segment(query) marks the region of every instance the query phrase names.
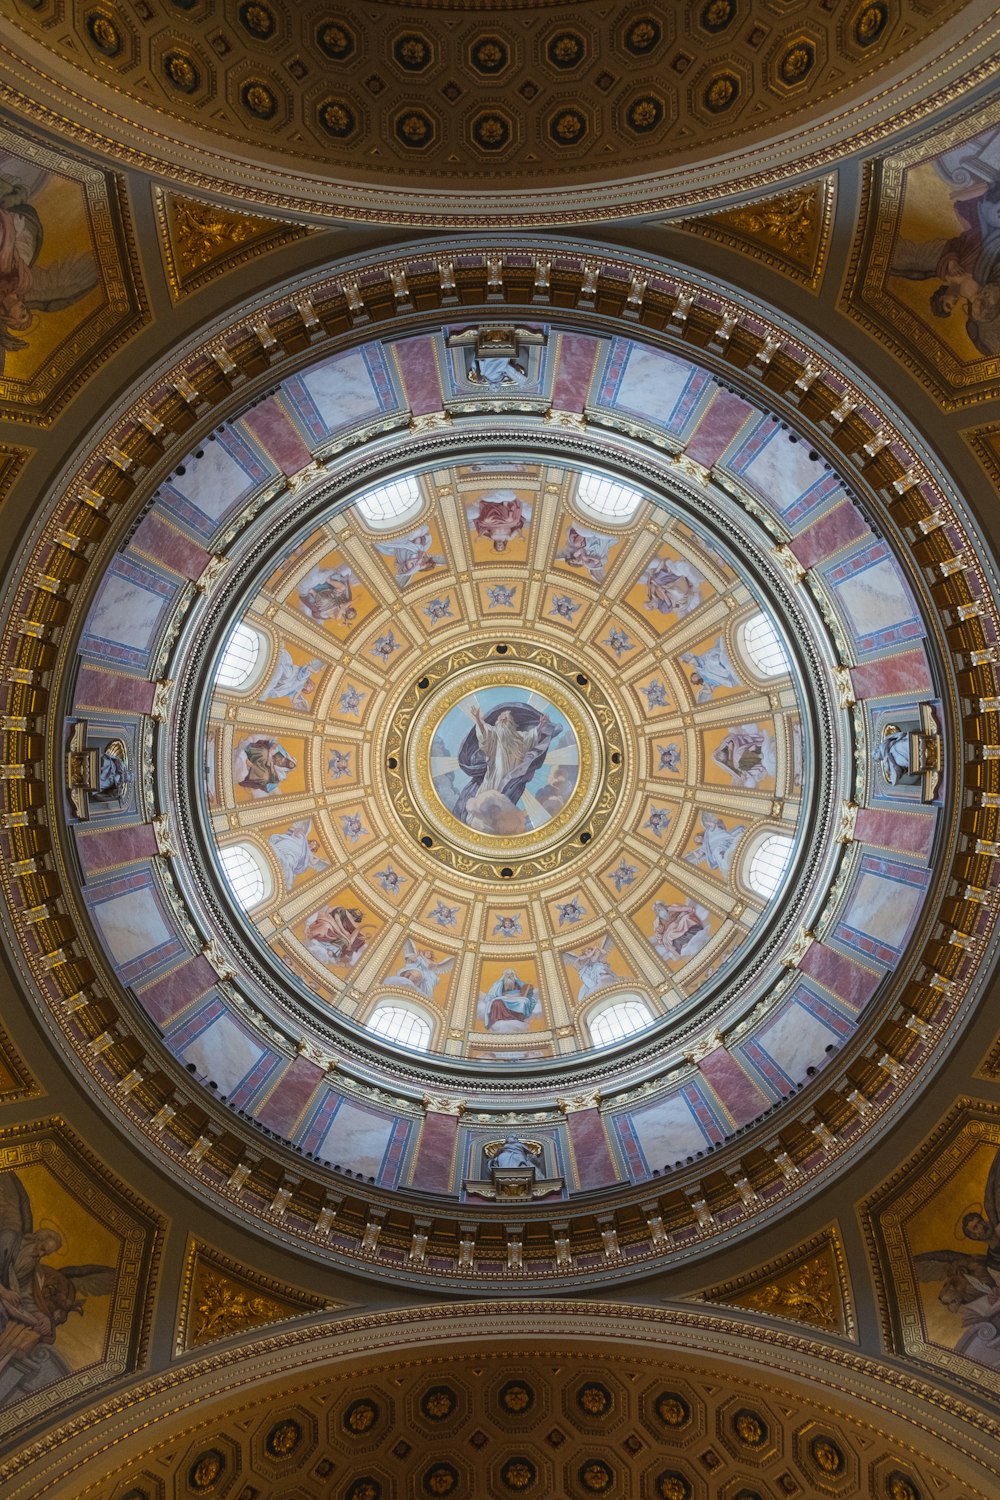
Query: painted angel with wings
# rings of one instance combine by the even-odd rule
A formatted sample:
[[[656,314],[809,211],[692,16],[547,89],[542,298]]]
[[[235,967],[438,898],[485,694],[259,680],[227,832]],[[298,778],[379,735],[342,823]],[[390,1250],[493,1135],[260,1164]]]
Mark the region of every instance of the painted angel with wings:
[[[112,1266],[91,1264],[52,1266],[46,1260],[63,1249],[62,1235],[52,1228],[34,1228],[31,1202],[19,1177],[10,1172],[0,1174],[0,1372],[5,1372],[4,1386],[8,1400],[23,1385],[36,1390],[70,1373],[69,1367],[54,1349],[39,1350],[38,1346],[50,1346],[55,1342],[56,1330],[73,1313],[82,1316],[87,1296],[111,1296],[117,1274]],[[23,1373],[11,1383],[10,1375],[23,1365]]]
[[[261,695],[261,701],[287,698],[293,709],[304,712],[309,710],[308,697],[315,689],[319,674],[323,671],[325,663],[319,659],[313,659],[301,665],[295,664],[287,647],[282,646],[271,678]]]
[[[614,973],[609,961],[609,955],[612,951],[613,943],[610,934],[606,934],[600,942],[591,944],[577,952],[567,951],[564,955],[565,961],[577,969],[579,976],[578,1000],[584,1000],[603,986],[617,981],[620,977]]]
[[[440,979],[453,967],[455,960],[452,955],[440,960],[435,960],[433,950],[419,948],[407,937],[403,945],[404,960],[398,972],[387,977],[384,982],[404,984],[415,989],[427,998],[431,998]]]

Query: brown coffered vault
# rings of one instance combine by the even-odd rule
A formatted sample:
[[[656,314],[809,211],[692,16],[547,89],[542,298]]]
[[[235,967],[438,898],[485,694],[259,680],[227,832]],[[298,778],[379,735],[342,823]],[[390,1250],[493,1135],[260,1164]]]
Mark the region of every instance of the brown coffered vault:
[[[0,1492],[11,1500],[590,1500],[992,1499],[1000,1466],[1000,1029],[995,968],[1000,881],[1000,723],[997,478],[1000,470],[1000,131],[995,8],[978,0],[736,0],[610,7],[553,0],[289,5],[214,0],[5,0],[0,6],[0,938]]]

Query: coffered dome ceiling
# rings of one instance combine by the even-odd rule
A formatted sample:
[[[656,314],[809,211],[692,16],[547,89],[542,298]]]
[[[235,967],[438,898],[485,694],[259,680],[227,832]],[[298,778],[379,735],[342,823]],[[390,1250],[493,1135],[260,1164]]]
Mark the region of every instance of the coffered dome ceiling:
[[[853,140],[894,129],[933,104],[957,77],[988,75],[995,63],[996,18],[990,5],[973,0],[957,9],[918,0],[860,0],[849,6],[816,7],[799,0],[709,0],[688,6],[516,3],[469,8],[460,4],[324,6],[173,0],[161,7],[79,4],[68,15],[57,0],[15,7],[5,52],[25,111],[72,125],[96,146],[210,190],[308,213],[439,224],[484,222],[481,181],[489,175],[491,222],[553,222],[674,206],[759,184],[836,156]]]
[[[846,368],[714,285],[659,263],[514,241],[367,260],[284,289],[255,330],[220,323],[142,391],[85,452],[36,545],[40,600],[21,607],[44,635],[59,800],[46,816],[61,893],[10,907],[41,1010],[59,1044],[129,1133],[196,1192],[317,1255],[385,1278],[517,1289],[523,1278],[624,1277],[760,1226],[890,1123],[920,1079],[945,1058],[951,1017],[975,996],[989,811],[958,817],[960,776],[980,774],[959,748],[958,691],[988,690],[989,585],[972,601],[968,521],[918,443]],[[11,782],[32,799],[9,823],[13,878],[30,900],[40,822],[37,781]],[[512,1134],[535,1168],[510,1187],[493,1165]],[[18,647],[13,713],[44,681]],[[81,548],[92,558],[84,589],[72,569]]]

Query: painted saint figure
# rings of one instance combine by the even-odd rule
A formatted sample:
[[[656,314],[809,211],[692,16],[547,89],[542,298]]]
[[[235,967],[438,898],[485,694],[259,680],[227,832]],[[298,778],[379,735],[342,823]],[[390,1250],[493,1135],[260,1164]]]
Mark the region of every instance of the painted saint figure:
[[[276,739],[259,736],[240,742],[234,756],[234,778],[239,785],[258,797],[272,794],[297,765],[296,759],[290,755]]]
[[[982,1207],[971,1207],[963,1213],[956,1229],[970,1244],[969,1250],[945,1248],[920,1252],[913,1256],[914,1271],[919,1282],[941,1282],[938,1301],[961,1320],[961,1333],[956,1329],[955,1349],[979,1364],[1000,1370],[1000,1151],[992,1160],[985,1186]]]
[[[764,778],[775,774],[775,749],[772,737],[765,731],[753,724],[743,724],[736,727],[727,734],[712,754],[712,760],[725,769],[740,786],[752,789]]]
[[[524,1024],[537,1009],[537,998],[534,986],[520,979],[515,969],[507,968],[490,987],[483,998],[484,1020],[487,1029],[511,1023]]]
[[[565,545],[556,555],[557,560],[562,560],[572,567],[584,569],[596,583],[603,583],[607,571],[611,538],[571,524],[568,528]]]
[[[693,956],[708,938],[707,911],[689,900],[682,904],[654,901],[653,910],[654,920],[651,941],[656,952],[667,962],[675,962],[680,959]]]
[[[4,174],[4,168],[14,163],[0,160],[0,372],[4,366],[6,353],[26,349],[28,341],[16,335],[29,332],[38,312],[54,312],[71,306],[96,287],[99,279],[98,266],[90,253],[71,253],[45,266],[38,264],[43,238],[43,227],[37,209],[27,200],[43,187],[49,176],[47,172],[21,168],[21,174],[30,185]]]
[[[307,920],[304,931],[307,949],[326,964],[353,966],[359,959],[366,946],[366,938],[361,929],[363,914],[359,908],[347,908],[338,905],[322,907]]]
[[[357,609],[353,603],[353,583],[357,581],[348,565],[335,568],[314,567],[301,579],[298,588],[299,599],[304,612],[317,622],[333,621],[348,624],[357,619]]]
[[[320,841],[312,835],[312,818],[304,818],[295,822],[286,830],[270,835],[269,842],[281,869],[286,891],[291,889],[297,877],[326,868],[329,861],[322,857]]]
[[[470,803],[479,800],[485,793],[496,792],[511,808],[518,804],[528,783],[542,765],[559,728],[545,713],[526,703],[509,702],[498,705],[484,715],[475,702],[470,710],[475,725],[460,745],[458,757],[459,766],[469,778],[455,805],[455,815],[463,822],[470,822]]]
[[[471,526],[477,536],[490,541],[495,552],[503,552],[511,541],[521,537],[531,516],[531,508],[519,499],[513,490],[503,489],[490,492],[468,511]]]
[[[679,559],[658,558],[649,565],[643,577],[647,591],[645,606],[647,610],[664,614],[676,613],[679,618],[683,618],[697,608],[701,599],[701,586],[706,580],[689,562]]]

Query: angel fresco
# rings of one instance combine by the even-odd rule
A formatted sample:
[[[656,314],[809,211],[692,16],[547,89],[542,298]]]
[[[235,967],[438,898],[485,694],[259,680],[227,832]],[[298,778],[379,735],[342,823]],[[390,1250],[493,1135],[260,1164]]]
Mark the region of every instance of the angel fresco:
[[[717,871],[727,879],[730,873],[730,863],[735,847],[746,830],[745,825],[736,825],[728,828],[722,819],[709,810],[702,810],[701,817],[702,830],[695,834],[692,848],[684,857],[686,861],[696,865],[703,864],[711,870]]]
[[[606,933],[603,939],[574,952],[567,951],[563,956],[567,964],[576,968],[579,976],[578,1002],[584,1000],[605,985],[618,981],[622,977],[615,973],[610,964],[609,958],[613,945],[611,936]]]
[[[59,1327],[66,1323],[71,1313],[82,1317],[86,1296],[111,1296],[117,1275],[113,1266],[91,1264],[52,1266],[47,1260],[63,1248],[63,1236],[53,1228],[34,1228],[31,1202],[25,1187],[14,1172],[0,1173],[0,1404],[4,1405],[48,1386],[72,1372],[56,1347]]]
[[[323,856],[320,842],[313,834],[313,820],[309,816],[291,824],[287,829],[270,835],[269,843],[280,866],[286,891],[290,891],[299,876],[326,869],[328,862]]]
[[[943,1249],[920,1252],[913,1256],[915,1274],[920,1282],[941,1283],[937,1300],[957,1318],[955,1351],[993,1368],[1000,1369],[1000,1154],[998,1150],[992,1161],[985,1186],[982,1208],[970,1207],[962,1216],[959,1227],[963,1237],[970,1242],[969,1251]]]
[[[402,590],[420,573],[429,571],[444,564],[445,559],[432,553],[433,539],[428,529],[421,529],[405,537],[397,538],[391,541],[374,543],[375,550],[391,561],[397,586]]]
[[[741,684],[720,635],[705,652],[682,652],[679,659],[692,668],[690,675],[691,684],[696,688],[696,700],[700,703],[711,700],[717,687],[739,688]]]
[[[405,938],[403,946],[404,959],[397,973],[386,976],[384,983],[399,983],[416,990],[426,998],[432,998],[436,987],[442,977],[453,967],[455,960],[452,955],[441,960],[435,960],[433,950],[418,948],[411,939]]]
[[[93,256],[82,252],[44,266],[38,264],[44,235],[41,219],[29,200],[46,182],[50,174],[16,163],[20,178],[8,175],[15,162],[0,160],[0,372],[7,354],[25,349],[29,342],[18,335],[28,333],[39,313],[55,312],[73,305],[98,285],[99,271]]]
[[[276,665],[270,679],[261,694],[261,702],[286,698],[293,709],[303,712],[310,710],[308,698],[315,689],[318,678],[324,667],[324,662],[319,659],[313,659],[301,665],[295,664],[287,648],[282,645]]]

